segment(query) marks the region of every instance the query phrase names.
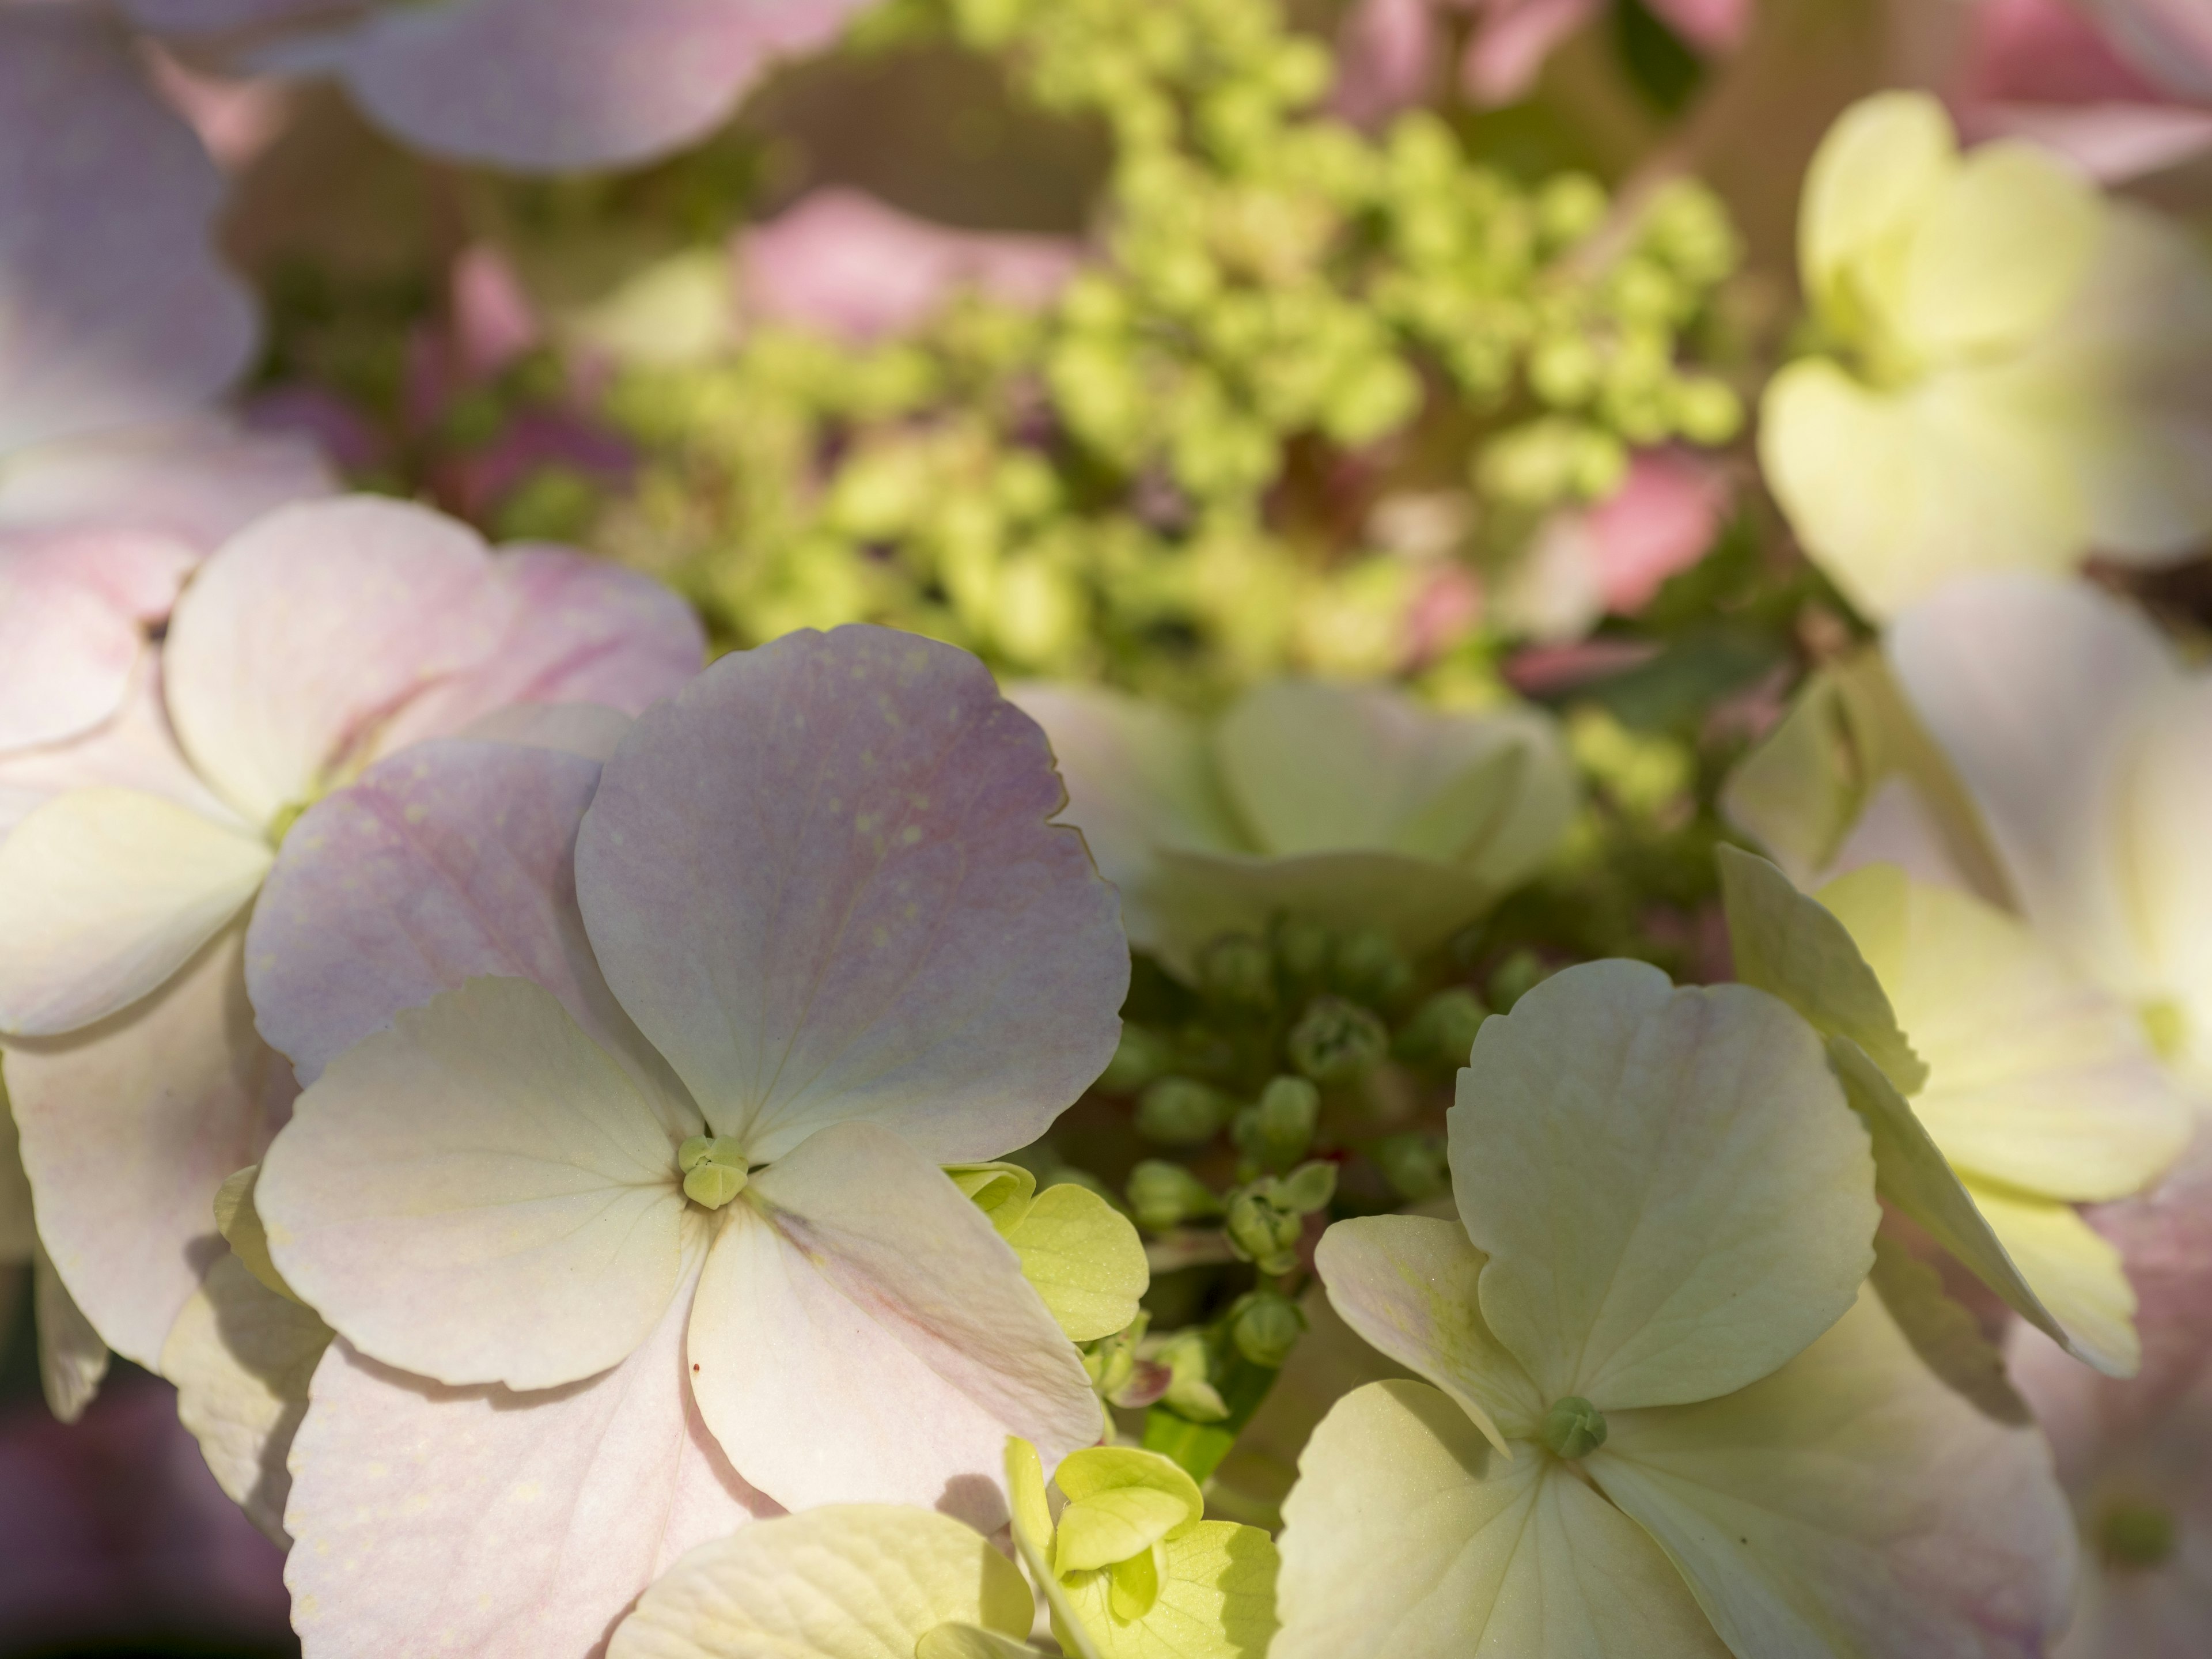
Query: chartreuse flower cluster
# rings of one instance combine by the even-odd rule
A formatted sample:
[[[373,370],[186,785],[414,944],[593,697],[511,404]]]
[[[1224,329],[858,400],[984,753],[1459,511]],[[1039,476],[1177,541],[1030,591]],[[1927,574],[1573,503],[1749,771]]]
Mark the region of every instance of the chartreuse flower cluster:
[[[1597,245],[1612,206],[1594,179],[1567,172],[1530,185],[1472,158],[1448,125],[1416,113],[1372,139],[1315,112],[1334,72],[1324,46],[1288,29],[1272,0],[917,0],[871,25],[886,35],[943,32],[1009,63],[1018,86],[1048,109],[1103,124],[1114,143],[1092,259],[1041,315],[969,297],[914,335],[862,348],[763,328],[726,362],[629,374],[614,406],[656,458],[612,531],[634,556],[669,572],[738,641],[853,616],[877,617],[957,641],[1012,670],[1219,688],[1297,665],[1378,673],[1404,659],[1407,609],[1444,556],[1509,558],[1545,508],[1610,494],[1638,445],[1726,442],[1741,421],[1738,398],[1718,377],[1685,366],[1689,338],[1736,258],[1734,235],[1712,197],[1689,183],[1669,186]],[[1308,518],[1342,457],[1390,470],[1389,441],[1447,457],[1408,487],[1471,492],[1486,507],[1480,523],[1410,560]]]

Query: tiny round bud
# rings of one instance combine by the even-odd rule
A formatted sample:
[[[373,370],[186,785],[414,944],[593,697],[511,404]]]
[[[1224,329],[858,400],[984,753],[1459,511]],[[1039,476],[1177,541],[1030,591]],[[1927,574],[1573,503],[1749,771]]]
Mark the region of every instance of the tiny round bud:
[[[1239,1353],[1252,1364],[1268,1369],[1279,1369],[1307,1326],[1298,1308],[1284,1296],[1262,1291],[1242,1297],[1231,1314],[1229,1332]]]
[[[1150,1158],[1140,1162],[1133,1169],[1125,1190],[1138,1224],[1151,1231],[1164,1231],[1194,1218],[1219,1214],[1222,1206],[1214,1192],[1183,1165]]]
[[[1274,1183],[1270,1199],[1279,1206],[1302,1215],[1326,1209],[1334,1195],[1337,1176],[1336,1165],[1332,1163],[1317,1160],[1303,1164],[1286,1177]]]
[[[1440,1137],[1417,1133],[1389,1136],[1374,1147],[1372,1156],[1378,1168],[1396,1194],[1406,1202],[1417,1202],[1444,1192],[1450,1186],[1447,1149]]]
[[[1320,923],[1306,918],[1286,915],[1278,917],[1271,929],[1274,956],[1286,988],[1293,995],[1307,994],[1319,987],[1332,953],[1332,939],[1329,931]]]
[[[1387,1008],[1402,998],[1413,983],[1413,969],[1393,939],[1379,929],[1362,928],[1345,936],[1337,943],[1329,978],[1334,989],[1370,1007]]]
[[[1235,1136],[1239,1149],[1255,1162],[1270,1170],[1285,1170],[1298,1161],[1310,1148],[1319,1119],[1320,1091],[1304,1078],[1281,1076],[1270,1080],[1255,1105],[1247,1109],[1237,1119]]]
[[[1522,996],[1549,975],[1549,971],[1534,951],[1523,949],[1513,952],[1492,971],[1487,987],[1491,1005],[1499,1012],[1509,1012]]]
[[[1288,1273],[1296,1264],[1296,1248],[1304,1230],[1302,1218],[1296,1212],[1274,1205],[1259,1191],[1249,1189],[1231,1200],[1224,1229],[1229,1244],[1240,1259],[1252,1261],[1264,1273]]]
[[[1136,1120],[1137,1131],[1146,1139],[1166,1145],[1189,1146],[1205,1143],[1219,1132],[1231,1115],[1232,1103],[1216,1090],[1192,1079],[1165,1076],[1147,1085],[1139,1100]]]
[[[1303,1074],[1324,1085],[1341,1085],[1358,1079],[1381,1060],[1389,1048],[1389,1033],[1380,1019],[1370,1011],[1336,996],[1316,997],[1289,1036],[1286,1047],[1292,1062]]]
[[[1262,941],[1246,934],[1227,934],[1212,940],[1200,954],[1198,970],[1200,988],[1209,999],[1227,1006],[1260,1011],[1273,1007],[1275,999],[1273,965],[1270,953]]]
[[[1172,1044],[1158,1032],[1133,1023],[1124,1023],[1115,1054],[1094,1086],[1107,1094],[1131,1095],[1165,1073],[1176,1060]]]
[[[1547,1412],[1540,1428],[1540,1439],[1554,1455],[1569,1461],[1583,1458],[1605,1443],[1608,1431],[1605,1418],[1589,1401],[1578,1396],[1566,1396],[1555,1402]]]
[[[1393,1041],[1397,1057],[1411,1064],[1439,1068],[1456,1068],[1468,1063],[1474,1039],[1491,1011],[1470,988],[1462,986],[1441,991],[1425,1000]]]

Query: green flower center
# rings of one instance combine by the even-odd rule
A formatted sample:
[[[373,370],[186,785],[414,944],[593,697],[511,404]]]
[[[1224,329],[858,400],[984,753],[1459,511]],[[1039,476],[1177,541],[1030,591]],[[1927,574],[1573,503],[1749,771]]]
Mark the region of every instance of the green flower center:
[[[1573,1461],[1585,1456],[1604,1444],[1608,1431],[1605,1417],[1587,1400],[1578,1396],[1566,1396],[1555,1402],[1547,1412],[1540,1428],[1540,1438],[1547,1449],[1564,1460]]]
[[[2189,1035],[2187,1014],[2172,1000],[2160,1000],[2142,1006],[2138,1017],[2154,1050],[2161,1059],[2172,1062],[2185,1049]]]
[[[689,1199],[708,1210],[718,1210],[734,1200],[748,1186],[750,1164],[738,1142],[731,1138],[696,1136],[684,1141],[677,1152],[677,1164],[683,1176],[683,1189]]]
[[[2160,1504],[2121,1499],[2105,1505],[2095,1523],[2095,1544],[2103,1560],[2110,1568],[2142,1570],[2160,1566],[2172,1556],[2179,1542],[2176,1520],[2171,1510]]]

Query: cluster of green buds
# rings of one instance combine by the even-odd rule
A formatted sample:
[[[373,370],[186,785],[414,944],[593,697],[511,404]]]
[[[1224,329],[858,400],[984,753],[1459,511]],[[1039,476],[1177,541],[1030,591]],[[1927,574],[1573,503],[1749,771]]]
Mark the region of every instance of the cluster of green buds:
[[[1103,676],[1200,697],[1287,666],[1382,673],[1403,664],[1409,608],[1426,586],[1417,559],[1305,521],[1338,455],[1388,466],[1393,443],[1435,428],[1466,458],[1462,489],[1501,509],[1426,558],[1515,556],[1539,512],[1612,491],[1638,445],[1727,442],[1742,419],[1735,393],[1693,361],[1698,327],[1737,257],[1735,235],[1709,191],[1678,182],[1625,216],[1595,178],[1566,171],[1528,183],[1480,160],[1442,119],[1418,112],[1370,137],[1321,111],[1335,70],[1324,44],[1289,27],[1279,0],[903,0],[868,26],[886,40],[934,34],[1007,63],[1016,90],[1043,109],[1104,126],[1114,143],[1090,264],[1042,315],[967,295],[909,336],[854,348],[767,327],[712,361],[631,370],[611,405],[649,457],[639,489],[603,529],[613,544],[689,589],[728,637],[744,644],[799,626],[868,616],[953,640],[1014,672]]]
[[[1242,1188],[1231,1197],[1226,1207],[1224,1231],[1230,1248],[1239,1259],[1253,1262],[1261,1273],[1280,1277],[1297,1265],[1298,1249],[1306,1231],[1307,1218],[1325,1211],[1334,1194],[1337,1178],[1335,1165],[1322,1160],[1304,1164],[1285,1177],[1264,1176]]]

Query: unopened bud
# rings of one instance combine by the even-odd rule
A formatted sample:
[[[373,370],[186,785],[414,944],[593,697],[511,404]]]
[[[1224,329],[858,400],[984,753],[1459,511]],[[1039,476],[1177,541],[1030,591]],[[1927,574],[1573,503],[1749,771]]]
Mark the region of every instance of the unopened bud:
[[[1210,1380],[1211,1359],[1202,1332],[1188,1330],[1173,1334],[1160,1344],[1151,1358],[1168,1370],[1169,1380],[1160,1397],[1161,1403],[1187,1419],[1200,1423],[1218,1421],[1229,1415],[1228,1406]]]
[[[1388,1008],[1403,997],[1413,983],[1413,969],[1393,939],[1379,929],[1364,928],[1346,935],[1337,943],[1329,979],[1335,990],[1370,1007]]]
[[[1273,962],[1265,944],[1246,934],[1230,934],[1216,939],[1203,950],[1197,963],[1200,988],[1210,1000],[1229,1007],[1262,1012],[1273,1007],[1275,999]]]
[[[1468,1063],[1474,1039],[1490,1012],[1480,997],[1466,987],[1455,987],[1437,993],[1424,1001],[1394,1039],[1393,1049],[1397,1057],[1410,1064],[1438,1069],[1460,1067]]]
[[[1229,1203],[1225,1229],[1231,1249],[1240,1259],[1252,1261],[1263,1273],[1279,1274],[1291,1271],[1297,1262],[1296,1249],[1304,1231],[1303,1218],[1297,1212],[1275,1205],[1256,1189],[1246,1189]]]
[[[1332,1085],[1347,1084],[1362,1077],[1382,1060],[1389,1047],[1389,1030],[1373,1012],[1336,996],[1316,997],[1289,1036],[1287,1051],[1297,1069],[1318,1084]]]
[[[1271,930],[1274,957],[1285,989],[1294,997],[1306,996],[1320,988],[1331,956],[1332,939],[1328,930],[1321,924],[1306,918],[1286,915],[1277,917]]]
[[[710,1210],[720,1209],[737,1197],[749,1183],[749,1164],[739,1142],[732,1138],[697,1136],[686,1139],[678,1149],[677,1165],[683,1173],[683,1190],[691,1200]]]
[[[1184,1078],[1164,1077],[1149,1085],[1140,1097],[1136,1119],[1137,1131],[1146,1139],[1166,1145],[1189,1146],[1205,1143],[1218,1133],[1231,1115],[1232,1103],[1220,1092],[1203,1084]]]
[[[1314,1084],[1304,1078],[1282,1076],[1273,1079],[1262,1091],[1259,1101],[1237,1115],[1234,1135],[1238,1149],[1255,1163],[1269,1170],[1285,1170],[1302,1158],[1310,1147],[1318,1121],[1321,1096]]]
[[[1293,1302],[1271,1291],[1255,1291],[1240,1299],[1230,1315],[1230,1334],[1240,1354],[1253,1364],[1270,1370],[1280,1368],[1306,1328],[1304,1317]]]
[[[1578,1396],[1566,1396],[1555,1402],[1547,1412],[1540,1428],[1540,1439],[1554,1455],[1569,1461],[1578,1460],[1603,1445],[1609,1433],[1606,1419],[1589,1401]]]
[[[1285,1178],[1267,1183],[1269,1199],[1279,1206],[1302,1215],[1318,1212],[1327,1207],[1334,1197],[1337,1182],[1337,1166],[1327,1161],[1313,1161],[1302,1165]]]
[[[1534,952],[1524,949],[1514,951],[1492,974],[1487,987],[1491,1004],[1498,1012],[1509,1012],[1522,995],[1549,975],[1549,971]]]
[[[1405,1202],[1417,1202],[1445,1191],[1450,1185],[1446,1147],[1439,1137],[1417,1133],[1389,1136],[1373,1148],[1373,1159],[1395,1193]]]
[[[1127,1200],[1139,1225],[1152,1231],[1164,1231],[1196,1218],[1220,1213],[1221,1201],[1208,1187],[1184,1166],[1163,1160],[1144,1160],[1133,1169],[1127,1187]]]
[[[1107,1094],[1133,1095],[1172,1067],[1176,1054],[1170,1041],[1146,1027],[1125,1022],[1115,1054],[1094,1086]]]

